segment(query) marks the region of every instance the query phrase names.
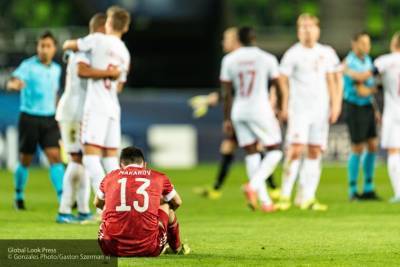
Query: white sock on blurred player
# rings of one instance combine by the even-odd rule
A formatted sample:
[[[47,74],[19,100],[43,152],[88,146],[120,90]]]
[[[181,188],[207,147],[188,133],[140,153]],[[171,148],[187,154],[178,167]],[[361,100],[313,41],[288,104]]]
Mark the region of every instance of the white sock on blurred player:
[[[285,163],[283,175],[282,180],[282,187],[281,196],[286,198],[290,198],[291,196],[292,190],[298,174],[300,165],[300,160],[294,160],[290,162],[286,161]]]
[[[70,161],[67,166],[66,170],[65,171],[63,182],[63,191],[60,203],[59,212],[60,213],[67,214],[71,214],[71,210],[76,193],[76,185],[78,180],[80,168],[81,165],[75,162],[71,161]]]
[[[105,176],[105,172],[101,163],[100,156],[96,155],[84,155],[83,158],[83,163],[85,168],[88,173],[90,178],[93,191],[95,194],[99,190],[100,184],[102,180]]]
[[[390,178],[394,193],[396,199],[400,197],[400,153],[395,153],[397,154],[389,154],[388,156],[387,165]]]
[[[257,171],[260,165],[261,161],[261,156],[259,153],[255,153],[255,154],[246,155],[245,158],[246,168],[248,179],[251,180],[251,179]]]
[[[271,175],[280,161],[282,157],[282,152],[279,150],[274,150],[266,153],[257,170],[251,178],[250,183],[250,188],[258,193],[259,200],[265,204],[271,204],[272,202],[269,196],[265,186],[265,182],[267,178]]]
[[[91,190],[90,185],[90,180],[88,172],[87,172],[83,166],[82,164],[81,166],[79,176],[79,180],[77,192],[77,204],[78,212],[83,213],[85,214],[90,213],[90,208],[89,204],[90,200],[90,194]]]
[[[105,170],[107,174],[114,170],[119,169],[119,162],[118,157],[105,157],[101,159]]]
[[[304,184],[302,190],[302,203],[310,200],[315,199],[315,195],[319,184],[321,172],[320,162],[320,158],[315,159],[311,159],[307,158],[306,160],[305,158],[300,174],[301,178],[304,182]]]

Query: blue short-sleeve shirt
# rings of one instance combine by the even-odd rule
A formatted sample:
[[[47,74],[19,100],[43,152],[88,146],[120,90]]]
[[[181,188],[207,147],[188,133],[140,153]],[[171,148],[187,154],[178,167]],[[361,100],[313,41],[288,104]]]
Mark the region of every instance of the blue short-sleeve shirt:
[[[41,62],[37,56],[33,56],[23,61],[12,74],[12,76],[21,80],[25,83],[25,88],[22,89],[20,95],[20,111],[31,115],[44,116],[51,116],[55,114],[57,93],[60,87],[61,75],[61,66],[53,61],[50,65],[46,65]]]
[[[362,97],[358,95],[356,89],[355,82],[349,75],[344,75],[344,99],[349,102],[353,104],[361,106],[370,105],[372,102],[372,96]],[[346,57],[345,60],[348,68],[354,71],[360,72],[371,71],[374,69],[372,60],[370,56],[366,55],[363,60],[358,57],[354,52],[350,52]],[[365,86],[369,87],[373,87],[376,83],[372,77],[364,82]]]

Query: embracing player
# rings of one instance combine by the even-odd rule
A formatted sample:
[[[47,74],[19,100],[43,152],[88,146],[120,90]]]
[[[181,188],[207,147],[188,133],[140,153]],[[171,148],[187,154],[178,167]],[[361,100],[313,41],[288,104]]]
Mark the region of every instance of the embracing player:
[[[301,182],[299,204],[301,209],[326,210],[327,206],[319,203],[316,199],[316,193],[320,179],[321,171],[321,153],[327,142],[329,127],[329,122],[335,123],[340,113],[341,105],[340,93],[342,87],[337,83],[336,74],[339,60],[333,49],[318,42],[320,31],[318,18],[309,14],[301,14],[297,21],[297,31],[299,42],[292,46],[283,56],[280,67],[282,82],[282,86],[289,86],[289,104],[288,127],[286,139],[287,148],[282,184],[281,199],[277,206],[281,210],[288,210],[291,205],[291,193],[300,168],[300,162],[303,152],[307,147],[307,155],[301,168],[300,177]]]
[[[82,126],[82,136],[81,140],[84,146],[84,150],[83,163],[92,181],[93,190],[97,191],[99,187],[101,180],[106,174],[119,167],[117,155],[120,144],[121,137],[120,114],[120,106],[118,98],[118,93],[122,90],[128,74],[130,63],[130,55],[127,48],[120,38],[128,31],[130,22],[130,15],[125,9],[114,6],[107,10],[107,17],[105,25],[106,34],[98,33],[91,34],[83,38],[76,40],[69,40],[64,43],[64,49],[88,53],[90,57],[90,67],[96,69],[103,70],[116,68],[121,72],[117,80],[108,79],[88,79],[88,86],[83,115]]]
[[[87,78],[95,78],[99,79],[116,78],[120,75],[118,69],[104,70],[98,70],[87,67],[90,63],[90,56],[88,53],[67,51],[67,64],[65,89],[57,107],[56,118],[59,124],[63,143],[65,149],[69,155],[69,162],[64,176],[63,185],[63,192],[60,204],[58,217],[56,221],[59,223],[70,223],[87,220],[91,217],[89,205],[90,191],[90,180],[82,164],[82,147],[80,139],[83,108],[85,102],[87,85]],[[90,34],[99,33],[104,33],[105,29],[106,14],[98,13],[91,18],[89,25]],[[71,208],[76,198],[78,213],[77,218],[71,214]]]
[[[220,78],[222,87],[225,93],[224,112],[224,131],[231,135],[234,127],[239,146],[245,149],[246,153],[245,159],[247,174],[250,181],[245,187],[246,196],[250,207],[254,210],[258,205],[258,199],[262,205],[261,209],[265,212],[274,212],[274,206],[266,190],[265,181],[274,170],[283,156],[280,150],[281,134],[280,126],[268,99],[268,79],[278,84],[279,71],[277,58],[255,46],[256,35],[254,30],[249,27],[242,27],[239,31],[239,37],[242,47],[225,56],[222,61]],[[287,103],[287,92],[282,89],[282,117],[286,117]],[[261,143],[266,149],[266,153],[263,159],[257,149],[257,143]]]
[[[388,151],[387,167],[395,196],[390,201],[393,203],[400,203],[400,116],[399,118],[400,110],[400,39],[400,32],[398,32],[393,35],[390,46],[391,52],[390,54],[382,55],[375,60],[374,65],[381,76],[384,90],[384,108],[382,120],[382,138],[381,143],[382,147]]]
[[[128,147],[121,150],[120,161],[121,169],[109,173],[103,180],[95,199],[95,205],[99,208],[104,209],[98,238],[101,249],[105,255],[118,256],[144,256],[151,257],[158,256],[165,248],[167,241],[169,246],[168,252],[175,254],[190,254],[190,247],[186,244],[182,244],[180,240],[179,225],[175,211],[183,202],[166,175],[148,168],[147,169],[142,151],[134,147]]]

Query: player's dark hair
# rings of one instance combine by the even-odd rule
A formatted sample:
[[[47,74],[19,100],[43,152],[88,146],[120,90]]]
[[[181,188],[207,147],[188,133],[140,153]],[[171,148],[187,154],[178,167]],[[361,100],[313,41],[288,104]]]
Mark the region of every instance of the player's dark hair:
[[[107,17],[104,13],[99,13],[101,12],[97,13],[91,18],[91,19],[89,23],[89,28],[91,33],[96,32],[99,28],[104,26],[106,21]]]
[[[120,162],[125,165],[134,164],[140,164],[144,162],[145,160],[144,155],[141,149],[138,148],[133,146],[132,146],[122,149],[120,156]]]
[[[253,45],[256,39],[256,35],[255,31],[252,27],[246,26],[245,27],[241,27],[238,32],[239,40],[241,44],[245,46],[249,46]]]
[[[357,41],[363,36],[369,36],[369,34],[365,31],[358,31],[360,32],[355,32],[357,33],[353,34],[352,41],[356,42]]]
[[[56,38],[51,31],[46,31],[44,32],[39,36],[38,41],[49,38],[53,40],[55,46],[56,44],[57,46],[57,40]]]

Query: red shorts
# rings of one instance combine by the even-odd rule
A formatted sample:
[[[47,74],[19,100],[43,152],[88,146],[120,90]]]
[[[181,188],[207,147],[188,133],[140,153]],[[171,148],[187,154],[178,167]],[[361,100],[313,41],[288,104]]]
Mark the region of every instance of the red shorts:
[[[167,229],[168,225],[169,217],[167,213],[160,209],[158,211],[158,220],[159,224],[157,237],[155,239],[144,253],[142,250],[140,253],[132,253],[126,254],[118,251],[118,240],[114,239],[108,239],[104,234],[100,225],[98,241],[100,247],[104,255],[112,256],[137,257],[154,257],[159,256],[167,242]],[[133,248],[128,250],[135,251],[135,248],[131,247]]]

